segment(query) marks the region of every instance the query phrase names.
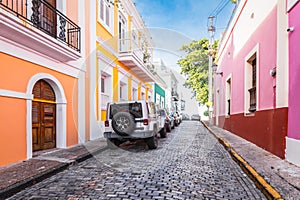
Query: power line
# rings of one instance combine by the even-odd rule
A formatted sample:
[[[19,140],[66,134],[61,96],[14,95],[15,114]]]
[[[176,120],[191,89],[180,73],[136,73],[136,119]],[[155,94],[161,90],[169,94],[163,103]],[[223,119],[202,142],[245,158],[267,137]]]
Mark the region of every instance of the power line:
[[[230,1],[231,0],[229,0],[217,11],[219,12],[216,12],[215,16],[216,14],[216,16],[227,6]]]
[[[221,10],[223,10],[226,5],[227,5],[230,0],[221,0],[219,4],[217,6],[212,12],[210,15],[211,16],[215,16],[221,12]]]

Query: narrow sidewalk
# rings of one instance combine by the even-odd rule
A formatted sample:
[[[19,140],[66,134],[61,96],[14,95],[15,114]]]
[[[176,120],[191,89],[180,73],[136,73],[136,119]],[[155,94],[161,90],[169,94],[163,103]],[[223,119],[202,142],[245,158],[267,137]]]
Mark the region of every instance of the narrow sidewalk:
[[[206,121],[201,121],[204,125],[219,141],[227,150],[231,155],[236,162],[237,162],[269,199],[290,199],[294,200],[299,199],[300,195],[300,168],[270,153],[240,137],[230,132],[220,128]]]
[[[97,140],[91,141],[65,149],[55,149],[47,153],[42,154],[38,156],[25,161],[19,162],[8,166],[0,167],[0,199],[4,199],[31,185],[32,185],[48,177],[65,169],[71,165],[85,160],[102,151],[106,149],[107,145],[106,140],[103,138]]]

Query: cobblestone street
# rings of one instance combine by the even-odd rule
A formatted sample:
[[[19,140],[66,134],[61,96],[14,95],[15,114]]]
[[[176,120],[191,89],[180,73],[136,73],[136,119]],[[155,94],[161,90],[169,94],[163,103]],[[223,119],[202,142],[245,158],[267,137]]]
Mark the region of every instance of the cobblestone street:
[[[264,195],[258,190],[252,182],[232,159],[228,153],[199,121],[185,121],[169,133],[167,138],[159,140],[159,149],[148,151],[145,142],[139,141],[134,144],[123,144],[122,148],[106,150],[85,161],[70,167],[69,169],[59,173],[45,180],[14,195],[9,199],[265,199]]]

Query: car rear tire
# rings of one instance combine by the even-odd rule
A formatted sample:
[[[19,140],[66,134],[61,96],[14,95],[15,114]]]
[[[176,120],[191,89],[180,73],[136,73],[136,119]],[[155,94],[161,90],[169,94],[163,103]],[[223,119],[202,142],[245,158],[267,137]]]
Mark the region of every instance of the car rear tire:
[[[167,132],[166,127],[165,127],[161,129],[163,130],[160,131],[160,133],[161,138],[166,138],[167,136],[166,130]]]
[[[145,141],[149,149],[157,149],[158,145],[157,131],[155,127],[154,131],[154,135],[151,137],[145,139]]]
[[[115,132],[119,135],[122,136],[126,136],[132,134],[136,127],[136,124],[134,118],[130,113],[126,112],[118,112],[113,116],[112,123],[112,127]]]
[[[171,125],[170,123],[167,127],[166,131],[169,132],[171,132]]]

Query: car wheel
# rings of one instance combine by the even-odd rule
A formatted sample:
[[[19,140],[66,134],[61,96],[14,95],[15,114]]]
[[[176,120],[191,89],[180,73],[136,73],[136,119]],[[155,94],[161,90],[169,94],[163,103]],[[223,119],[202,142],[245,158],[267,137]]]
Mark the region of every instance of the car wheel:
[[[167,132],[171,132],[171,124],[169,124],[166,129]]]
[[[134,118],[130,113],[126,112],[118,112],[113,116],[112,123],[112,127],[114,131],[118,134],[122,136],[130,135],[135,129],[136,128],[136,124]]]
[[[175,128],[176,127],[180,124],[177,122],[173,123],[175,124]]]
[[[162,127],[162,131],[161,129],[160,134],[161,138],[166,138],[167,136],[166,130],[167,132],[166,127],[165,125],[163,129]]]
[[[156,149],[158,146],[158,144],[157,131],[155,128],[154,133],[155,134],[151,137],[145,139],[145,141],[149,149]]]

